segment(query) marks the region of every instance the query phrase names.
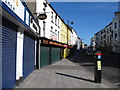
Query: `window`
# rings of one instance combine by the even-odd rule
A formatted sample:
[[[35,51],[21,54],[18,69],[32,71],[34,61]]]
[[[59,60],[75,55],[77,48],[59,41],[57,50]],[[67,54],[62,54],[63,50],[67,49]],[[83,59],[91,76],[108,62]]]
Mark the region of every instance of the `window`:
[[[111,33],[111,26],[109,29]]]
[[[43,35],[45,38],[45,26],[46,22],[44,20],[43,22]]]
[[[57,35],[57,30],[55,28],[55,33],[53,34]]]
[[[110,37],[110,43],[111,41],[111,35]]]
[[[117,33],[115,33],[115,41],[117,41]]]
[[[117,23],[115,21],[114,25],[114,29],[118,28],[117,27]]]
[[[107,34],[108,32],[108,27],[107,29]]]
[[[53,22],[53,12],[51,12],[51,22]]]
[[[105,45],[105,40],[104,43]]]
[[[105,34],[103,37],[105,38]]]
[[[119,28],[120,26],[120,19],[119,21]]]
[[[58,28],[59,26],[59,18],[58,20]]]
[[[111,31],[111,37],[113,37],[113,31]]]
[[[51,31],[53,31],[53,27],[51,25]]]
[[[55,15],[55,25],[57,25],[57,15]]]

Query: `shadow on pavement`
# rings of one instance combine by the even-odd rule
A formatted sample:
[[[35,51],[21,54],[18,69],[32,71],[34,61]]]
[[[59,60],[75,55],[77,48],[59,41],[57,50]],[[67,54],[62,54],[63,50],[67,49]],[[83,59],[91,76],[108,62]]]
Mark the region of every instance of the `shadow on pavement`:
[[[115,86],[111,86],[112,85],[117,82],[118,84],[120,81],[120,56],[110,55],[105,55],[103,52],[102,59],[102,73],[101,71],[102,75],[102,79],[106,80],[110,82],[110,85],[110,87],[114,87]],[[95,60],[96,60],[95,56],[89,56],[82,52],[78,51],[72,55],[67,59],[73,62],[79,64],[77,65],[82,66],[87,70],[93,73],[94,73],[94,68]]]
[[[73,78],[82,80],[95,83],[93,80],[85,79],[86,78],[77,77],[75,76],[62,73],[58,73],[58,71],[56,74],[64,76]]]

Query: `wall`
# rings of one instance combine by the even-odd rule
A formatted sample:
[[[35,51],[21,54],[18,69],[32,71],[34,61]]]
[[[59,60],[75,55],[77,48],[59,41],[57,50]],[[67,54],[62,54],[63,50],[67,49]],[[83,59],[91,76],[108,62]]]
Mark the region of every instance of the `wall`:
[[[61,21],[58,15],[54,10],[51,5],[44,0],[40,0],[42,1],[40,3],[39,0],[37,0],[37,5],[36,12],[43,13],[44,13],[44,8],[47,15],[47,18],[44,20],[39,20],[39,24],[41,25],[41,37],[45,37],[49,39],[52,39],[56,41],[60,41],[59,38],[61,37],[60,34],[61,36],[60,31],[61,25]],[[48,3],[46,4],[47,6],[45,9],[45,5],[43,3]],[[44,24],[43,24],[45,21],[45,27],[44,29]],[[55,20],[57,20],[56,22],[55,24]],[[53,21],[52,18],[52,16],[53,17]],[[53,12],[53,16],[52,15]],[[59,19],[59,23],[58,21]],[[56,18],[58,19],[55,19]]]
[[[63,21],[61,24],[61,42],[67,44],[67,27],[65,23]]]

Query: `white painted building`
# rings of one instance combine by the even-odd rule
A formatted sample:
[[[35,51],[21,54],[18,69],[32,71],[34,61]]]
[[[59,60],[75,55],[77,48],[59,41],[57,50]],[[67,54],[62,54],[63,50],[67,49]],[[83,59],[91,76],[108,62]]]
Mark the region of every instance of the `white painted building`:
[[[50,4],[45,0],[39,0],[41,1],[37,0],[36,11],[39,16],[39,13],[43,13],[46,12],[47,18],[44,20],[39,20],[39,23],[41,27],[41,37],[45,37],[49,39],[51,39],[56,41],[60,41],[60,34],[61,36],[60,32],[61,26],[61,21],[60,17]]]
[[[73,47],[76,43],[78,35],[77,34],[75,30],[73,29],[72,28],[71,39],[71,44]]]
[[[113,19],[113,51],[116,53],[120,53],[120,12],[115,12],[115,17]]]
[[[92,49],[95,50],[96,42],[95,41],[95,37],[93,37],[91,38],[90,47],[94,48]]]
[[[77,39],[77,50],[80,50],[82,45],[81,46],[82,41],[78,36]]]
[[[96,48],[100,48],[101,46],[101,31],[100,31],[96,33],[95,36]]]
[[[113,49],[112,45],[113,41],[113,27],[112,22],[107,26],[105,28],[105,37],[106,35],[105,40],[106,38],[105,48],[106,46],[109,51],[114,51],[111,49]]]
[[[120,12],[115,12],[115,17],[114,17],[112,22],[103,29],[96,33],[95,35],[95,39],[97,48],[103,48],[110,51],[117,53],[120,53]]]

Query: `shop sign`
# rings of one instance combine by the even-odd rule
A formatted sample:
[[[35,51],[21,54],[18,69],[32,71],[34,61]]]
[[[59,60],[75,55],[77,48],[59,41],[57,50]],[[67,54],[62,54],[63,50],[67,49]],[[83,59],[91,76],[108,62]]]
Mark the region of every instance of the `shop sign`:
[[[39,34],[40,30],[39,32],[39,28],[37,24],[36,25],[34,18],[33,20],[31,15],[30,17],[30,27],[35,33]]]
[[[62,46],[65,47],[67,47],[67,45]]]
[[[62,44],[51,41],[46,40],[42,40],[42,44],[48,45],[52,45],[64,47],[63,46]]]
[[[27,10],[26,10],[25,14],[26,13],[25,19],[25,23],[29,26],[30,18],[29,19],[30,16]]]
[[[3,4],[6,4],[18,17],[24,21],[24,11],[25,7],[23,5],[20,0],[3,0],[1,1],[5,3]]]
[[[47,40],[43,40],[43,42],[41,43],[45,44],[49,44],[49,41]]]
[[[39,16],[37,18],[41,20],[43,20],[47,18],[47,16],[44,12],[43,14],[39,14]]]
[[[51,41],[48,43],[52,45],[55,43]]]

